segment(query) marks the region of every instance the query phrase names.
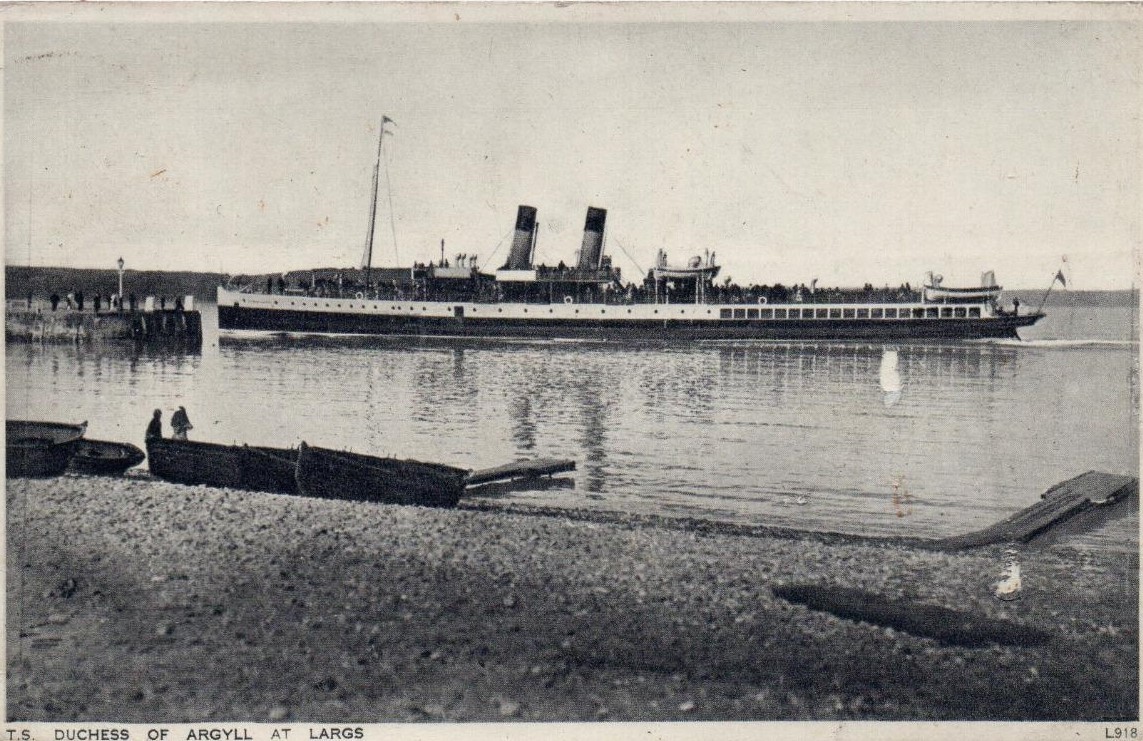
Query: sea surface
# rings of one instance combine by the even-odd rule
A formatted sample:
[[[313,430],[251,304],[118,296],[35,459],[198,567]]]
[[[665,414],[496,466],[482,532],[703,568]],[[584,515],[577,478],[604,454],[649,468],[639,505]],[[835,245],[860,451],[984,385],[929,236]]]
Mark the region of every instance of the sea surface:
[[[178,405],[186,405],[197,440],[294,447],[298,442],[480,468],[528,457],[571,457],[579,467],[561,486],[531,486],[495,495],[507,501],[868,534],[937,537],[982,528],[1034,502],[1050,485],[1092,469],[1138,475],[1138,312],[1113,308],[1058,308],[1020,341],[926,344],[712,342],[679,347],[570,342],[435,341],[280,336],[219,338],[214,306],[204,305],[205,344],[200,356],[141,351],[110,345],[8,345],[6,355],[7,417],[89,422],[88,437],[143,443],[144,430],[155,407],[163,410],[165,423]],[[1066,543],[1086,551],[1138,551],[1137,517],[1115,522]]]

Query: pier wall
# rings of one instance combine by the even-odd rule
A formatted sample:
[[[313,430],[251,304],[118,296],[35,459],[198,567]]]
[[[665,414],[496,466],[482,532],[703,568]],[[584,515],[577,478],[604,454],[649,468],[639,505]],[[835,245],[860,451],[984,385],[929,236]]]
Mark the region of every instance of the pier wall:
[[[62,341],[129,341],[147,343],[176,342],[195,347],[201,346],[202,338],[201,314],[196,310],[110,311],[100,313],[60,308],[55,311],[38,307],[30,308],[15,308],[10,303],[5,312],[5,339],[10,342],[31,341],[57,342]]]

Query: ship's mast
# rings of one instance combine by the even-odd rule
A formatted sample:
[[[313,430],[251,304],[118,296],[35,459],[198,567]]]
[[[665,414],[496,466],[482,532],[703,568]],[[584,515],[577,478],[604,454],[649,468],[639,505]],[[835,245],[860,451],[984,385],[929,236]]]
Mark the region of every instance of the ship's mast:
[[[386,132],[385,124],[394,122],[387,116],[383,116],[379,131],[378,153],[373,176],[371,205],[367,241],[362,261],[362,267],[365,271],[366,284],[368,284],[371,266],[379,185],[379,171],[383,156],[383,148],[384,136]]]

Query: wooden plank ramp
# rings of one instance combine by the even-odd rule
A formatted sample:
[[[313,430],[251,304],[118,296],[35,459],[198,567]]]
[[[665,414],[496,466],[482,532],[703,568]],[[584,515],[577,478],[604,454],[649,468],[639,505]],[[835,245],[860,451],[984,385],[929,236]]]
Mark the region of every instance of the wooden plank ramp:
[[[564,459],[553,459],[545,458],[519,461],[498,466],[474,471],[469,474],[465,481],[467,487],[479,486],[495,482],[499,482],[538,478],[566,472],[574,471],[576,467],[575,461]]]
[[[1042,495],[1040,501],[991,526],[978,531],[935,541],[932,547],[944,550],[958,550],[1002,543],[1024,543],[1047,537],[1070,521],[1096,523],[1101,519],[1097,511],[1118,514],[1125,510],[1122,505],[1138,497],[1138,480],[1133,477],[1094,471],[1090,471],[1051,487]]]

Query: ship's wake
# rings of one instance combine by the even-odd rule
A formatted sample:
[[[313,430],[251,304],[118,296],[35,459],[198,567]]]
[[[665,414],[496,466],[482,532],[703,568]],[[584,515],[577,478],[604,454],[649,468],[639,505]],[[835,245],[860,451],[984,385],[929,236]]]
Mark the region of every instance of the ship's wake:
[[[984,344],[1009,347],[1025,347],[1030,348],[1053,349],[1091,348],[1130,348],[1138,346],[1138,340],[1090,339],[1034,339],[1030,340],[1012,339],[987,339],[976,341],[980,344]]]

